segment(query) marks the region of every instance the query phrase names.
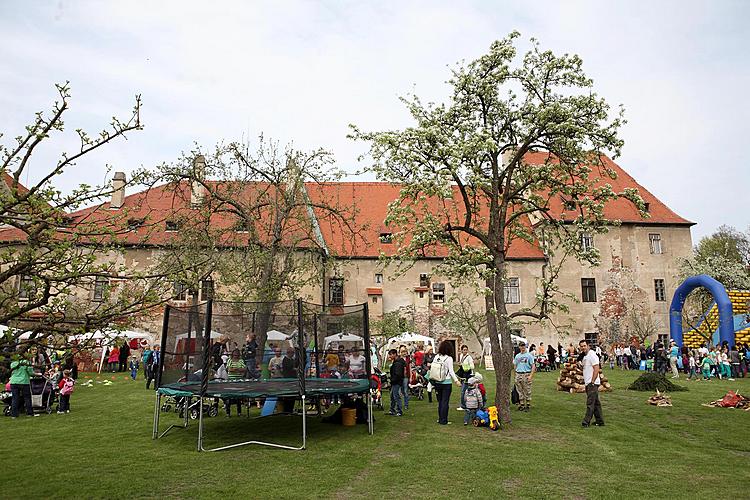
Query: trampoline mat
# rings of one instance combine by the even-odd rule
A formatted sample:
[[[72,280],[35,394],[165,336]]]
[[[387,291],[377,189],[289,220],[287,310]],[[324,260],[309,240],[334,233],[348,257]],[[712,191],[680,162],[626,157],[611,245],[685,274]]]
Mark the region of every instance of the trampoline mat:
[[[282,378],[280,379],[244,380],[232,381],[210,381],[204,397],[237,398],[253,398],[283,396],[299,396],[299,381],[295,378]],[[348,379],[306,378],[305,383],[305,396],[320,396],[337,394],[363,393],[370,389],[369,379]],[[200,396],[201,382],[178,382],[161,386],[158,390],[161,394],[172,396]]]

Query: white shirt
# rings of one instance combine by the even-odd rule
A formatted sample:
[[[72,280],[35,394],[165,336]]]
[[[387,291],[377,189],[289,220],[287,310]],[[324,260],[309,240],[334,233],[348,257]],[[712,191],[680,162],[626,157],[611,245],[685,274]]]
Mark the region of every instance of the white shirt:
[[[583,372],[584,384],[588,385],[588,384],[592,383],[592,380],[594,370],[594,366],[599,365],[599,358],[593,350],[589,350],[582,360],[583,368]],[[600,383],[600,378],[598,375],[596,379],[593,383],[598,385]]]

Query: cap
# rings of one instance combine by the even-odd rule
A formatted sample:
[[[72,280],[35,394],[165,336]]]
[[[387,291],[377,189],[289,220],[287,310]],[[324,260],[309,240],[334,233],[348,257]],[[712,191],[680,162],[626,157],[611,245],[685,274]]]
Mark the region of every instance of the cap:
[[[473,376],[469,378],[467,382],[469,384],[476,384],[477,382],[477,381],[476,377],[473,377]]]
[[[475,375],[474,373],[474,377],[478,383],[483,381],[483,377],[481,373],[476,373]]]

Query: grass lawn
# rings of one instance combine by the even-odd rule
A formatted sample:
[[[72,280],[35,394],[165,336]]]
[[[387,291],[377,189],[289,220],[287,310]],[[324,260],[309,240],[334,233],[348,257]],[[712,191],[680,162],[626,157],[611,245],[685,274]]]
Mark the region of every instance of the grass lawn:
[[[750,394],[750,378],[735,381],[679,382],[691,390],[672,394],[673,408],[657,408],[644,403],[649,394],[624,390],[637,372],[607,372],[615,392],[601,396],[607,427],[581,429],[585,395],[555,392],[556,373],[535,375],[532,413],[515,413],[512,428],[498,432],[462,426],[462,412],[455,411],[459,391],[454,387],[451,415],[453,426],[436,425],[436,403],[413,401],[407,414],[400,418],[376,413],[376,434],[368,437],[366,427],[347,428],[310,419],[307,451],[287,451],[251,446],[215,453],[196,453],[197,425],[174,431],[157,442],[151,439],[154,392],[144,390],[142,379],[132,383],[119,373],[112,386],[78,387],[71,400],[72,414],[42,416],[38,418],[0,418],[1,497],[125,498],[130,497],[321,497],[328,498],[447,497],[620,498],[631,497],[670,498],[750,497],[750,412],[702,407],[701,403],[720,398],[730,388]],[[253,420],[221,417],[207,419],[205,446],[211,447],[252,438],[298,444],[300,418],[287,417]],[[162,428],[177,421],[176,414],[162,414]],[[492,394],[492,374],[485,377]]]

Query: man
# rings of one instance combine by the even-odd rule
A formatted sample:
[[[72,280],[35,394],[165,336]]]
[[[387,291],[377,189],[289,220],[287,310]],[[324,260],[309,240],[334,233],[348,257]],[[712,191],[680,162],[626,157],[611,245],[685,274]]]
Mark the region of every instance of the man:
[[[595,419],[594,425],[599,426],[604,426],[604,422],[599,397],[600,375],[600,368],[599,359],[595,352],[591,350],[587,340],[580,340],[579,345],[580,349],[584,356],[582,360],[583,368],[583,375],[587,398],[586,404],[587,408],[585,416],[582,422],[582,427],[586,428],[590,426],[592,415]]]
[[[121,347],[118,359],[118,372],[122,372],[127,370],[127,366],[128,360],[130,356],[130,348],[126,339]]]
[[[286,351],[286,355],[282,358],[281,365],[282,378],[297,378],[296,360],[295,351],[294,347],[288,347]]]
[[[398,351],[395,349],[391,349],[388,354],[388,358],[391,363],[390,371],[391,385],[391,392],[390,409],[387,415],[396,416],[402,416],[402,403],[401,394],[403,386],[404,376],[406,366],[404,360],[398,355]]]
[[[529,411],[530,409],[533,372],[535,372],[535,360],[534,355],[527,351],[527,347],[525,341],[518,344],[520,351],[514,358],[513,362],[516,373],[515,383],[516,389],[519,395],[519,411]]]
[[[270,378],[282,378],[283,376],[282,364],[283,360],[280,348],[274,346],[274,357],[269,360],[268,366],[268,370]]]
[[[244,360],[248,371],[250,376],[254,378],[256,377],[256,357],[257,353],[258,345],[255,334],[251,334],[246,336],[246,342],[244,348]]]
[[[155,379],[158,369],[160,358],[160,345],[154,345],[152,351],[149,356],[147,363],[148,367],[147,373],[146,388],[150,390],[151,381]]]

